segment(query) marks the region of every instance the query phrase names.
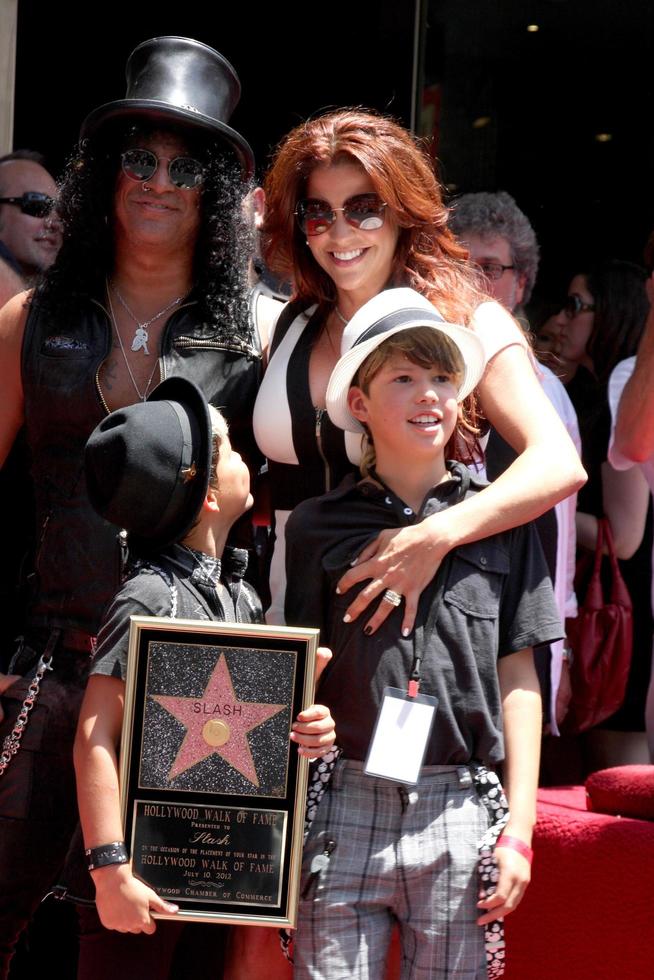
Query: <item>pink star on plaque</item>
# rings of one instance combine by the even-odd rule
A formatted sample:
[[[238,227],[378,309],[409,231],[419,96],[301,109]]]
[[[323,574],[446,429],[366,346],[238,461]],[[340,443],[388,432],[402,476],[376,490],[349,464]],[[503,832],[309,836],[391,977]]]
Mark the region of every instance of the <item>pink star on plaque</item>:
[[[224,654],[221,655],[201,697],[176,697],[160,695],[152,696],[163,708],[179,720],[188,730],[168,775],[170,780],[214,753],[221,755],[226,761],[258,788],[259,782],[246,734],[284,709],[286,705],[238,701],[235,695],[231,678]]]

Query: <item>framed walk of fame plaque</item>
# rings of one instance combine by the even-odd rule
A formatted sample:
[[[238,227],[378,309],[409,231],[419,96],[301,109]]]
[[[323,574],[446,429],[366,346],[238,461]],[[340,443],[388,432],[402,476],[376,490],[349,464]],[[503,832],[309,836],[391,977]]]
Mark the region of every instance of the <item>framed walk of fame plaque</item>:
[[[313,701],[317,630],[230,624],[132,616],[120,769],[122,818],[134,872],[160,895],[180,906],[178,917],[195,920],[283,926],[295,924],[301,863],[308,762],[288,738],[296,715]]]

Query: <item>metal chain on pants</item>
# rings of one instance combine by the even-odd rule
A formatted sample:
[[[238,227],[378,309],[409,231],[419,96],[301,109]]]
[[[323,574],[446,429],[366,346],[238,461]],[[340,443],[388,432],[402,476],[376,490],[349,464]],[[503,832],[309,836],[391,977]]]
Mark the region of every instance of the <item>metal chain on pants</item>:
[[[11,733],[5,737],[0,758],[0,777],[4,774],[12,759],[18,753],[22,736],[29,721],[30,714],[36,702],[39,692],[41,682],[46,671],[52,669],[51,662],[53,658],[52,654],[47,650],[39,660],[35,674],[32,680]]]

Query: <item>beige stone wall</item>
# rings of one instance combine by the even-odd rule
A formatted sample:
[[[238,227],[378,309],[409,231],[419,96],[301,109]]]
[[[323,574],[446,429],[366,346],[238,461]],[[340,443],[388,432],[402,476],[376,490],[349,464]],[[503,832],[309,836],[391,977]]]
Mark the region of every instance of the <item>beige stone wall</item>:
[[[17,7],[18,0],[0,0],[0,155],[12,150],[13,146],[15,67],[16,41]]]

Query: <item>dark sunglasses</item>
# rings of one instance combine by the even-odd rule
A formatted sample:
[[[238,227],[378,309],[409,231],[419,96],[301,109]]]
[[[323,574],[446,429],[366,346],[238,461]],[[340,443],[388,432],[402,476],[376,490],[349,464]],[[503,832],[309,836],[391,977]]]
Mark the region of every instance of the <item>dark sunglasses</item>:
[[[562,311],[567,318],[571,319],[579,314],[583,312],[595,312],[595,304],[584,302],[578,294],[572,293],[566,297],[562,307]]]
[[[178,189],[192,189],[198,187],[204,179],[204,168],[201,162],[191,157],[180,156],[172,159],[163,157],[159,158],[150,150],[139,148],[125,150],[121,155],[121,164],[124,174],[130,179],[140,182],[146,182],[154,176],[161,161],[166,161],[168,165],[168,175],[171,181]]]
[[[8,197],[0,198],[0,204],[10,204],[19,207],[22,213],[29,216],[41,218],[46,217],[52,210],[55,204],[55,200],[47,194],[40,192],[25,192],[19,197]]]
[[[327,202],[319,199],[305,199],[298,202],[295,214],[301,231],[308,236],[315,236],[324,233],[335,223],[337,212],[343,212],[344,218],[351,226],[364,231],[378,230],[384,225],[386,203],[382,201],[376,193],[366,193],[353,196],[347,200],[341,208],[331,208]]]

